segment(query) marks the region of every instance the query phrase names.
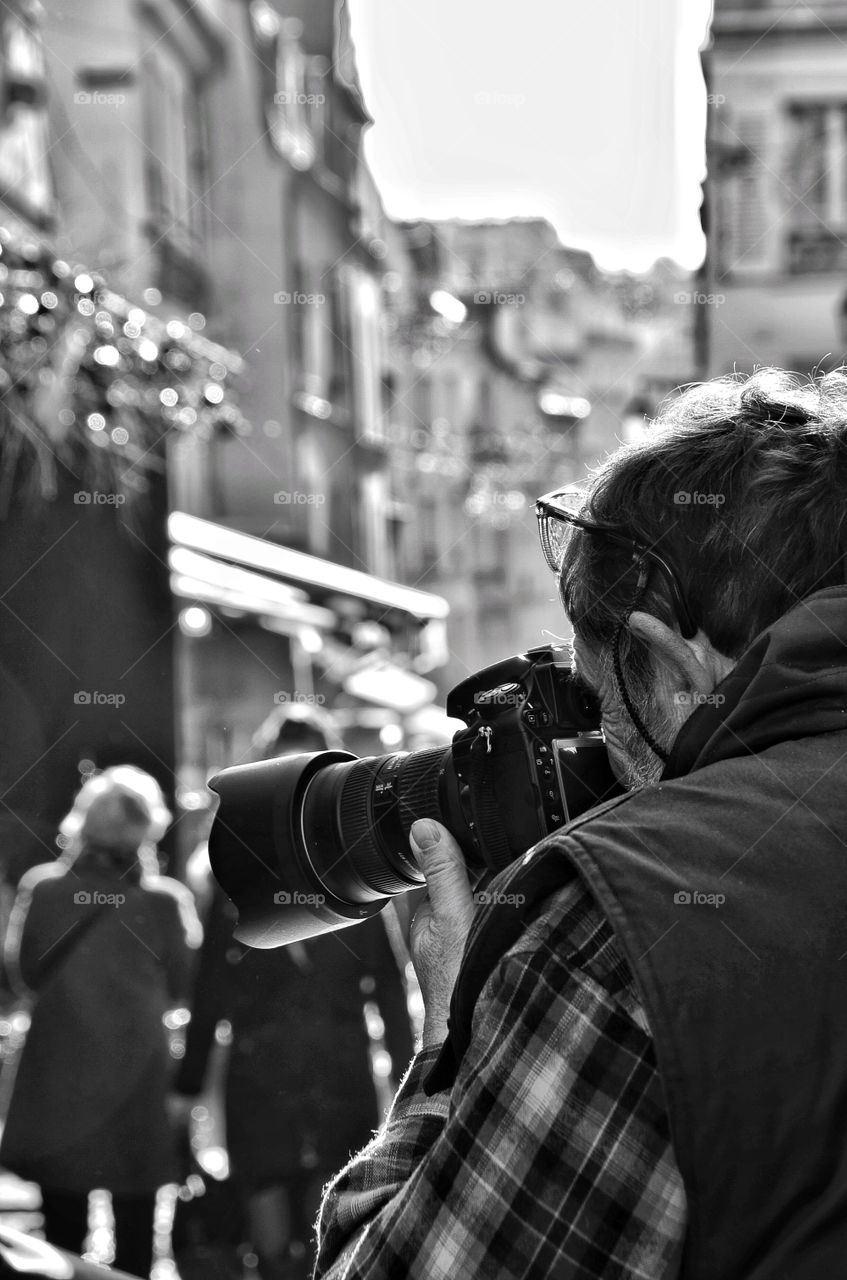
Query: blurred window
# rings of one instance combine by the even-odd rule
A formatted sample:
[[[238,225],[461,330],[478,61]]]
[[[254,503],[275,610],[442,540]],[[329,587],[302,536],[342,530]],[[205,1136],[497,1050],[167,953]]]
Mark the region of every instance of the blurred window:
[[[435,498],[427,494],[420,497],[417,504],[417,524],[419,540],[420,570],[421,577],[425,577],[436,573],[439,567],[440,547],[438,513]]]
[[[364,566],[361,521],[361,511],[355,499],[351,479],[348,474],[333,482],[329,496],[329,507],[321,510],[320,519],[327,528],[325,555],[335,563],[362,570]]]
[[[325,133],[331,127],[329,90],[331,82],[330,64],[327,58],[319,55],[307,59],[304,68],[304,81],[306,94],[305,109],[306,128],[311,137],[315,154],[323,160],[325,149]]]
[[[350,274],[346,266],[340,266],[324,276],[326,302],[324,319],[329,345],[331,370],[328,398],[335,404],[350,408],[352,401],[353,371],[353,350],[351,329]]]
[[[787,111],[788,141],[785,181],[789,189],[788,198],[786,258],[787,269],[794,274],[847,268],[847,247],[844,242],[847,235],[847,102],[791,103]]]
[[[389,500],[387,475],[380,471],[371,471],[361,477],[359,486],[360,498],[359,522],[360,542],[360,551],[368,572],[384,578],[392,578],[393,566],[390,550],[388,511]]]
[[[146,142],[145,163],[148,204],[150,215],[160,232],[168,234],[180,247],[189,250],[200,233],[201,188],[197,190],[197,169],[202,155],[197,89],[190,72],[178,55],[164,40],[159,39],[148,48],[142,59],[142,70]]]
[[[296,18],[281,22],[276,48],[276,85],[271,117],[271,132],[276,147],[296,169],[304,170],[310,168],[315,155],[315,145],[311,128],[315,93],[307,83],[307,61],[299,41],[301,23]]]
[[[292,335],[294,366],[301,389],[311,395],[331,400],[330,381],[332,374],[332,304],[326,290],[325,278],[317,263],[298,260],[293,265],[292,277],[294,286],[291,296],[289,317]]]
[[[774,237],[778,237],[778,210],[772,207],[774,190],[785,193],[773,173],[771,152],[774,129],[768,108],[745,107],[735,112],[722,111],[716,114],[714,144],[720,181],[717,185],[716,202],[720,232],[717,242],[718,274],[722,277],[739,272],[771,270],[777,265],[773,260]]]
[[[409,532],[414,513],[412,507],[408,504],[392,499],[386,503],[387,522],[388,554],[391,570],[389,576],[401,581],[414,580],[414,567],[409,545]]]
[[[367,442],[382,444],[387,443],[387,428],[383,402],[383,389],[381,384],[383,351],[380,327],[381,304],[379,283],[369,272],[351,267],[346,274],[347,293],[350,321],[350,345],[353,359],[355,427],[357,438]]]
[[[45,101],[45,69],[42,45],[34,19],[11,11],[4,5],[5,12],[0,17],[0,185],[6,198],[23,213],[38,219],[49,216],[53,210],[53,190],[47,157],[50,149]]]

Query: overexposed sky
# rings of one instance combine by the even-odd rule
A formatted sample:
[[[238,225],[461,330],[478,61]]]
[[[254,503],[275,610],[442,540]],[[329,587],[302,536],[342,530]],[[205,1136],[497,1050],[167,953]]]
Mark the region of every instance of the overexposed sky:
[[[540,215],[551,220],[564,244],[589,249],[603,268],[643,270],[663,254],[690,268],[699,264],[704,248],[698,217],[704,162],[705,94],[698,51],[706,36],[712,0],[348,0],[363,93],[375,122],[366,138],[366,153],[390,215],[399,218],[499,218]]]

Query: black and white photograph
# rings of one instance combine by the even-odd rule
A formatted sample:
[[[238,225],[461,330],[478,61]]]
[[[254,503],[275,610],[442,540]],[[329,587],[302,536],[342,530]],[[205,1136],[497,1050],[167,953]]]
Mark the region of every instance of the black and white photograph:
[[[0,1279],[114,1280],[847,1280],[847,0],[49,0],[0,0]]]

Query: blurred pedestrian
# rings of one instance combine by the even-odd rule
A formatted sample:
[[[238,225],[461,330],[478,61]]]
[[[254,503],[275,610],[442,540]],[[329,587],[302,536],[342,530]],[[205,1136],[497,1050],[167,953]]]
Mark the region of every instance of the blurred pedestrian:
[[[52,1244],[79,1254],[87,1234],[89,1192],[101,1188],[110,1191],[115,1219],[116,1268],[147,1277],[152,1263],[154,1206],[157,1188],[177,1176],[167,1105],[170,1059],[163,1014],[185,1001],[190,948],[200,946],[201,931],[190,893],[179,883],[159,874],[155,845],[172,819],[156,780],[133,766],[116,766],[85,781],[60,829],[67,845],[60,860],[32,868],[21,880],[6,939],[6,963],[19,988],[33,993],[35,1002],[0,1147],[0,1162],[20,1176],[41,1185],[45,1234]]]
[[[241,1190],[262,1280],[300,1280],[312,1274],[312,1228],[324,1183],[338,1163],[370,1139],[380,1120],[363,1005],[377,1003],[395,1078],[401,1077],[414,1051],[404,986],[382,919],[378,917],[350,931],[270,950],[255,950],[232,940],[236,911],[218,889],[212,903],[198,972],[186,1050],[175,1086],[190,1098],[201,1091],[217,1022],[228,1020],[233,1032],[225,1085],[227,1142],[233,1176]],[[251,755],[257,759],[342,746],[328,713],[295,702],[276,709],[256,734]]]

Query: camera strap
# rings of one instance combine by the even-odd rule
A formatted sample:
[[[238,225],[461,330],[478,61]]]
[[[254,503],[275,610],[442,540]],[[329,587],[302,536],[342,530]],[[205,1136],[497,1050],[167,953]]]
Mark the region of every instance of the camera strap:
[[[574,872],[569,862],[553,847],[544,850],[525,868],[523,859],[497,878],[498,899],[520,894],[525,901],[517,909],[513,902],[500,904],[495,898],[475,916],[451,999],[447,1038],[424,1083],[424,1091],[430,1095],[453,1086],[462,1059],[470,1042],[473,1012],[483,987],[503,956],[517,941],[526,928],[538,904],[562,886]]]
[[[487,736],[480,735],[473,741],[469,754],[469,778],[471,803],[478,841],[488,852],[490,862],[497,867],[507,867],[514,859],[514,853],[510,846],[504,826],[496,789],[496,776],[490,765],[491,740],[494,735],[490,729]]]
[[[504,955],[518,940],[537,915],[548,897],[568,884],[578,872],[562,848],[562,836],[631,798],[632,792],[607,800],[542,842],[496,877],[496,894],[489,885],[489,902],[478,909],[473,921],[451,999],[447,1037],[424,1082],[424,1091],[429,1096],[453,1086],[462,1059],[471,1041],[473,1015],[482,989]],[[518,894],[523,901],[517,906],[515,899]]]

